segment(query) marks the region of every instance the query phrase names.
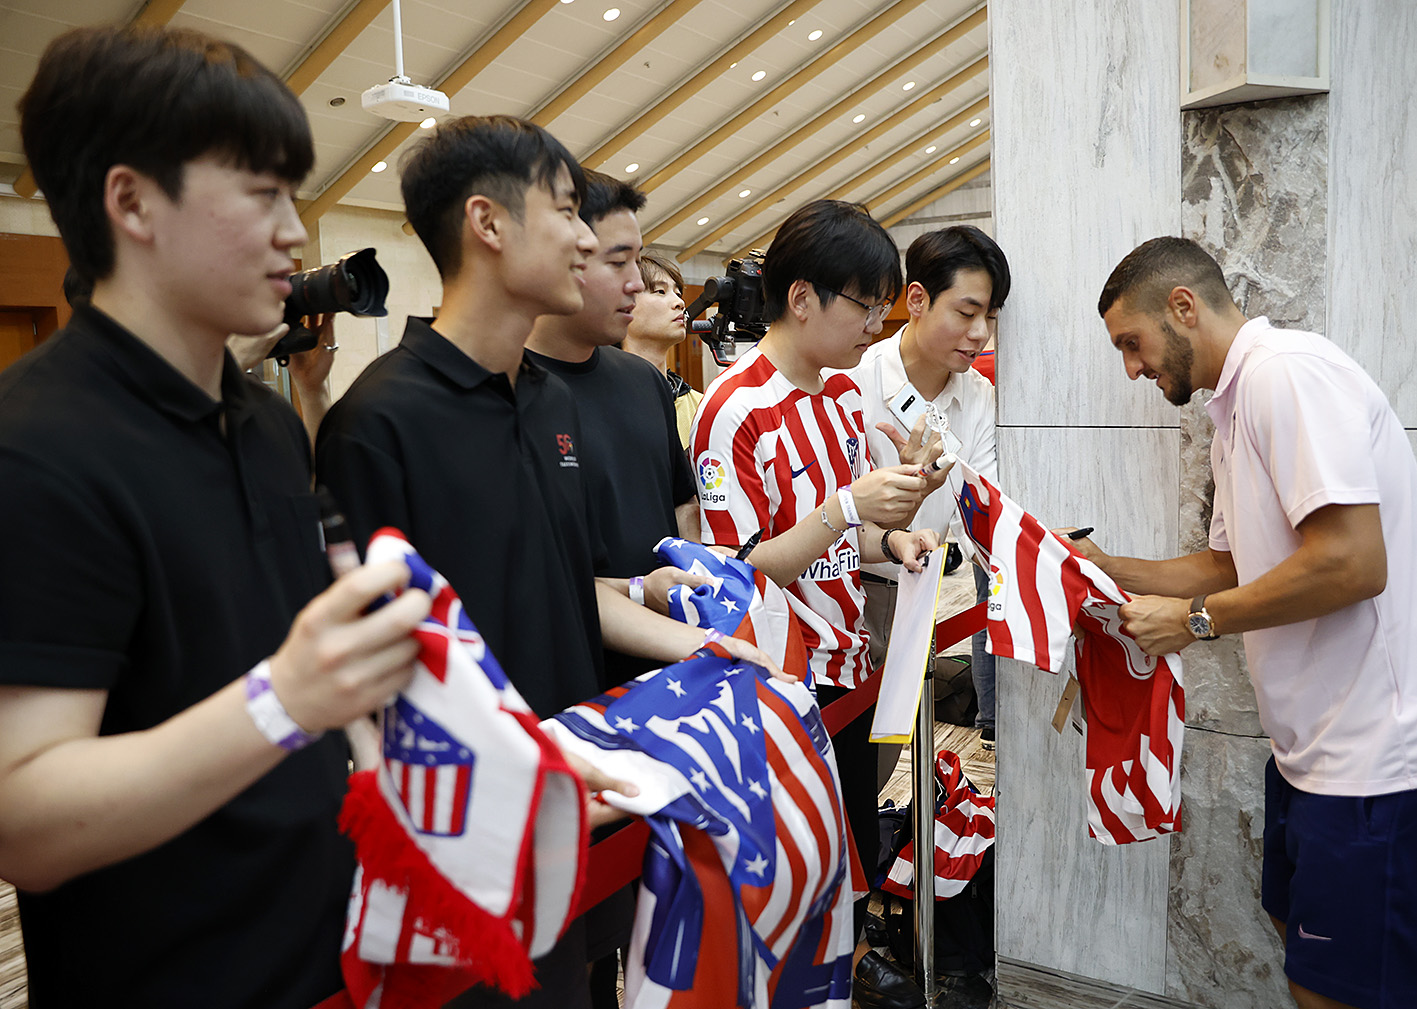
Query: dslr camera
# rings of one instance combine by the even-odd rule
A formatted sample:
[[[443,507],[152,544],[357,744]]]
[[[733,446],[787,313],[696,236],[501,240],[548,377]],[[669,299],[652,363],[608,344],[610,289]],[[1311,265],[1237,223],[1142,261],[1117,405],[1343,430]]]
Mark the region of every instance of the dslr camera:
[[[735,342],[757,342],[766,334],[768,326],[762,290],[762,265],[765,253],[754,248],[744,258],[730,261],[725,277],[709,278],[705,283],[703,292],[686,310],[686,316],[690,321],[690,331],[698,335],[708,345],[715,360],[720,366],[728,366],[736,355]],[[718,305],[718,312],[707,321],[692,321],[712,305]]]
[[[344,312],[363,317],[383,317],[387,315],[385,303],[389,288],[387,275],[376,261],[374,247],[344,255],[333,264],[296,273],[289,277],[293,293],[286,299],[284,320],[290,327],[289,332],[278,341],[267,355],[285,366],[291,354],[303,352],[316,346],[318,337],[302,323],[306,316]]]

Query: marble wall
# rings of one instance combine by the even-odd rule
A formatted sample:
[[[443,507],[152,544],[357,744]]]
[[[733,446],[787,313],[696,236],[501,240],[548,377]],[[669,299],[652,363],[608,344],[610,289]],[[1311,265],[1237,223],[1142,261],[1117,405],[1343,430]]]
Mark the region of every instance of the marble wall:
[[[1334,0],[1329,134],[1327,334],[1370,373],[1387,394],[1405,427],[1417,429],[1417,102],[1417,4],[1407,0]]]
[[[1147,383],[1129,383],[1096,311],[1097,295],[1116,261],[1147,237],[1178,232],[1180,221],[1180,93],[1178,68],[1179,28],[1175,3],[1102,0],[1060,5],[1049,0],[996,0],[990,5],[994,234],[1010,258],[1015,286],[1000,320],[998,385],[1000,477],[1004,490],[1046,522],[1094,525],[1105,548],[1154,555],[1175,552],[1180,478],[1178,413]],[[1165,987],[1168,839],[1108,849],[1086,835],[1081,739],[1048,726],[1063,684],[1056,677],[1005,661],[999,669],[998,953],[1005,957],[1158,993]]]

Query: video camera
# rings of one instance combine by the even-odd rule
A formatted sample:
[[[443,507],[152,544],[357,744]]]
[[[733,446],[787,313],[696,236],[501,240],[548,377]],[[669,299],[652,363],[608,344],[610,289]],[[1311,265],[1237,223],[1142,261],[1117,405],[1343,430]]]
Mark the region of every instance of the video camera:
[[[709,347],[715,361],[722,367],[733,362],[735,342],[756,342],[766,334],[768,326],[762,289],[762,265],[765,253],[754,248],[742,260],[733,260],[729,263],[726,276],[707,279],[703,292],[686,310],[686,316],[690,321],[690,331],[700,336]],[[708,320],[692,321],[714,303],[720,310]]]
[[[287,364],[291,354],[303,352],[316,346],[319,338],[301,322],[306,316],[343,312],[365,317],[383,317],[387,315],[385,303],[389,288],[388,276],[375,260],[375,248],[367,248],[341,257],[333,264],[296,273],[289,277],[293,293],[286,299],[284,320],[291,328],[267,354],[267,358],[275,358],[283,366]]]

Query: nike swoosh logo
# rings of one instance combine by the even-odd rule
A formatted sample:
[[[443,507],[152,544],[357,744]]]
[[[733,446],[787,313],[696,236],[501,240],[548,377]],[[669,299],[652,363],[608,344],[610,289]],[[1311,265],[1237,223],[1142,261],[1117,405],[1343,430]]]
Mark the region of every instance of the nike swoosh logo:
[[[799,469],[791,469],[791,477],[795,479],[797,477],[803,474],[815,464],[815,460],[808,463]]]
[[[1333,941],[1332,937],[1328,937],[1307,932],[1301,922],[1298,928],[1298,933],[1300,938],[1322,941]]]

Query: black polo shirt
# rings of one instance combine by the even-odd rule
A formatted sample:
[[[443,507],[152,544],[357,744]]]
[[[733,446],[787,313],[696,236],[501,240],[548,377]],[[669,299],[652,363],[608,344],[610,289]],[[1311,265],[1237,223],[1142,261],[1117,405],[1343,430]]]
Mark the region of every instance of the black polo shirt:
[[[501,373],[490,373],[430,327],[425,319],[409,318],[401,345],[372,362],[326,416],[317,439],[317,473],[341,505],[361,546],[382,525],[401,529],[421,555],[448,579],[497,660],[533,710],[545,717],[600,692],[600,630],[593,575],[602,550],[593,535],[581,456],[582,434],[576,407],[564,383],[524,360],[514,389]]]
[[[309,491],[308,440],[290,407],[227,363],[218,404],[132,335],[95,309],[80,308],[68,327],[0,375],[0,521],[7,535],[0,557],[0,684],[107,690],[101,735],[153,727],[226,686],[280,645],[297,611],[330,580],[317,536],[318,509]],[[352,872],[352,851],[335,827],[345,785],[347,751],[338,733],[284,760],[250,788],[185,833],[152,851],[75,879],[46,894],[20,893],[19,903],[29,969],[30,1004],[36,1008],[105,1004],[307,1007],[339,989],[338,957]]]

